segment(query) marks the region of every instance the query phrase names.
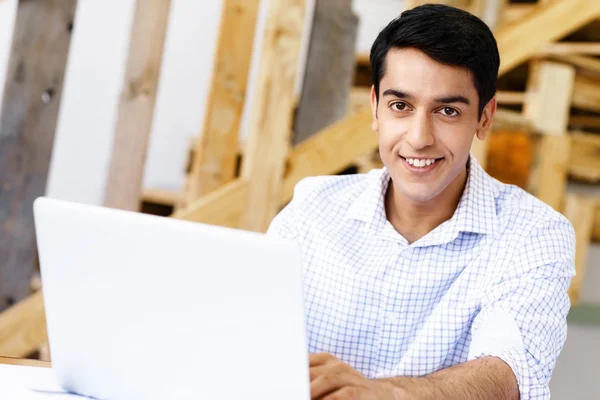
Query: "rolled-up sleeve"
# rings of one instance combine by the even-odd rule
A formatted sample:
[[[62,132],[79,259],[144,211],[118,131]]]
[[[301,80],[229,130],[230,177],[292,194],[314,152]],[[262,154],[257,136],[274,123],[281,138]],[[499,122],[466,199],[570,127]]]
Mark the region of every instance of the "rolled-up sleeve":
[[[500,358],[512,368],[518,383],[521,399],[550,399],[549,382],[558,357],[566,340],[567,332],[566,318],[570,308],[568,289],[575,272],[574,265],[575,238],[571,224],[562,219],[545,223],[541,226],[533,229],[528,237],[521,240],[510,267],[499,282],[495,283],[487,290],[482,302],[481,310],[473,322],[471,348],[468,359],[473,359],[486,356],[494,356]]]

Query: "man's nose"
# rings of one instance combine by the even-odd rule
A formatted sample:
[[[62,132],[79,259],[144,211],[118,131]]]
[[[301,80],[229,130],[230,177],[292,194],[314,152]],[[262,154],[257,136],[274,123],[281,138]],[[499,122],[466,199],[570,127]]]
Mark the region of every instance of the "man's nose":
[[[432,128],[431,116],[426,112],[418,112],[414,114],[407,133],[407,140],[413,149],[421,149],[434,144],[434,138]]]

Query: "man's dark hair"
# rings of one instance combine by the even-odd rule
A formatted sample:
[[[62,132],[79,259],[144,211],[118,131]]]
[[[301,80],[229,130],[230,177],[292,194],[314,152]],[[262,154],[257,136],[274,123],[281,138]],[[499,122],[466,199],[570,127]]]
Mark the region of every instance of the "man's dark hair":
[[[481,20],[468,12],[449,6],[437,4],[427,4],[403,12],[400,16],[389,23],[380,33],[371,48],[370,60],[372,69],[372,79],[377,97],[379,99],[379,84],[386,71],[386,58],[390,49],[414,48],[421,51],[434,60],[442,64],[466,68],[473,74],[474,84],[479,96],[479,119],[485,106],[495,94],[500,59],[496,41],[489,27]]]

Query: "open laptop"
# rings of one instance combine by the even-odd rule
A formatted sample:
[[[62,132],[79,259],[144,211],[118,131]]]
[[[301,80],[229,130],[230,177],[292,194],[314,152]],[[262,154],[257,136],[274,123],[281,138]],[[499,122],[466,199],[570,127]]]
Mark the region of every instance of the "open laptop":
[[[294,244],[260,234],[148,215],[62,201],[41,197],[34,202],[34,212],[52,362],[59,384],[68,391],[102,399],[116,400],[189,399],[310,399],[309,373],[302,290],[300,253]]]

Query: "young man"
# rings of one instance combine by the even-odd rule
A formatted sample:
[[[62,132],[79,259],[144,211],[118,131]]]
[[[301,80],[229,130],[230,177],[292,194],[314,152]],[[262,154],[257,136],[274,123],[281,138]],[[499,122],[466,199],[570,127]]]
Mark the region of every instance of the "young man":
[[[303,255],[312,398],[318,399],[549,399],[549,379],[566,337],[566,316],[570,306],[567,290],[574,272],[574,231],[566,218],[517,187],[502,184],[485,173],[469,152],[473,138],[485,139],[497,106],[495,96],[499,57],[495,39],[485,23],[463,11],[440,5],[426,5],[403,13],[380,33],[371,50],[374,85],[371,92],[373,130],[378,133],[380,154],[385,167],[368,174],[310,178],[298,183],[293,200],[274,220],[268,233],[298,242]]]

